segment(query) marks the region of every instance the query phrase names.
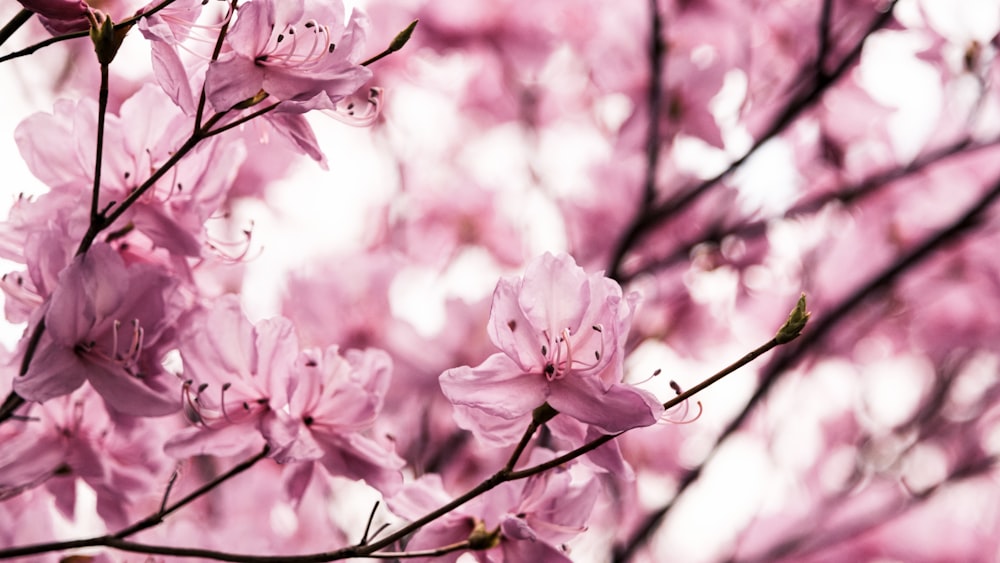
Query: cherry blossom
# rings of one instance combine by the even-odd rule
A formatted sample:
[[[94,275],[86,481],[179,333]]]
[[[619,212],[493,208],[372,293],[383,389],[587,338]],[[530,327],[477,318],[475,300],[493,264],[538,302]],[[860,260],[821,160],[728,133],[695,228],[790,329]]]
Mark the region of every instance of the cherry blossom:
[[[8,498],[38,487],[46,489],[54,496],[56,507],[65,518],[74,518],[77,496],[77,479],[82,480],[97,493],[97,508],[99,516],[110,526],[125,526],[136,511],[136,498],[155,490],[171,465],[160,449],[165,433],[164,425],[143,424],[129,417],[127,421],[105,409],[100,396],[90,389],[83,388],[72,393],[33,407],[31,417],[0,431],[5,447],[0,459],[0,498]]]
[[[204,222],[221,204],[246,151],[240,141],[220,143],[210,139],[164,178],[116,223],[117,228],[137,229],[154,245],[185,256],[198,256],[202,251]],[[179,147],[188,133],[186,119],[155,86],[146,85],[122,104],[118,115],[108,115],[104,140],[102,186],[99,208],[105,209],[114,202],[121,202],[169,159],[171,153]],[[70,195],[57,201],[70,207],[61,213],[76,215],[79,223],[88,209],[77,204],[78,198],[88,197],[92,188],[95,150],[89,141],[95,134],[97,109],[95,100],[86,99],[75,103],[64,99],[56,103],[53,114],[38,113],[21,122],[16,133],[18,146],[33,173],[55,191]],[[127,126],[149,113],[149,108],[158,108],[153,112],[154,118],[145,118],[142,128]],[[64,139],[71,139],[68,152]]]
[[[0,66],[21,163],[9,166],[10,211],[0,228],[6,338],[0,359],[0,558],[47,561],[157,561],[184,552],[206,559],[411,559],[507,561],[997,560],[999,307],[1000,97],[997,0],[958,3],[884,0],[662,0],[622,3],[587,0],[367,0],[351,13],[340,0],[23,0],[2,10]],[[804,290],[814,319],[794,341],[773,337]],[[116,58],[85,35],[94,20],[116,22]],[[687,389],[699,393],[674,411],[698,416],[665,416],[662,404]],[[342,134],[311,110],[371,129]],[[288,181],[309,183],[308,198],[290,206]],[[341,216],[361,220],[357,236],[338,238]],[[274,236],[274,225],[295,225],[295,237]]]
[[[470,553],[477,561],[495,563],[511,563],[522,561],[571,562],[563,544],[585,530],[584,524],[598,497],[599,488],[594,476],[577,467],[531,478],[525,481],[506,484],[419,531],[410,542],[414,550],[435,548],[474,538],[483,543]],[[449,496],[438,476],[426,476],[406,487],[400,494],[390,499],[389,506],[403,517],[416,517],[428,508],[449,501]],[[454,561],[462,555],[459,551],[433,560]],[[539,461],[545,453],[539,451],[534,459]]]

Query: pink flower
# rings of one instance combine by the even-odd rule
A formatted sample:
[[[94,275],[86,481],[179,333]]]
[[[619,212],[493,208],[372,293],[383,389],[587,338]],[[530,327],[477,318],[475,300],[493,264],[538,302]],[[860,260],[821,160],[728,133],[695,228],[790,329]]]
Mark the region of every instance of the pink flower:
[[[372,427],[382,408],[383,400],[390,381],[391,359],[384,351],[372,349],[347,351],[342,356],[336,347],[330,347],[324,352],[309,349],[301,353],[294,378],[297,383],[286,410],[278,414],[284,423],[271,427],[267,437],[276,448],[272,455],[278,462],[319,461],[332,475],[355,479],[363,479],[384,493],[394,491],[402,484],[402,459],[363,433]],[[290,481],[293,498],[300,497],[311,477],[311,464]]]
[[[195,314],[179,339],[179,347],[184,367],[185,391],[191,416],[197,426],[182,431],[167,443],[167,453],[179,457],[198,454],[231,455],[262,446],[261,434],[268,425],[276,423],[275,411],[287,407],[289,393],[296,383],[291,376],[298,352],[298,340],[290,321],[282,318],[265,320],[253,325],[245,316],[236,297],[229,295],[219,300],[212,309]]]
[[[624,370],[624,345],[636,298],[633,294],[624,299],[619,285],[601,274],[587,274],[567,255],[554,256],[548,253],[528,264],[524,278],[506,277],[501,279],[495,291],[488,331],[491,341],[504,352],[492,355],[476,368],[465,366],[445,371],[440,378],[443,393],[465,414],[460,418],[464,426],[487,438],[502,434],[512,425],[521,425],[526,415],[546,402],[558,411],[608,433],[654,424],[663,410],[659,402],[649,393],[621,383]],[[476,411],[480,411],[485,417],[476,417]]]
[[[160,362],[166,346],[170,344],[171,327],[180,309],[172,303],[176,295],[176,281],[159,269],[139,264],[126,268],[122,259],[108,244],[94,244],[88,253],[77,257],[59,276],[58,284],[43,312],[46,328],[28,372],[14,381],[14,390],[26,399],[39,402],[70,393],[88,380],[112,410],[137,416],[159,416],[178,410],[178,393],[167,383],[169,379]]]
[[[302,112],[312,109],[336,110],[339,101],[355,93],[371,76],[371,72],[357,63],[363,47],[367,18],[355,10],[345,23],[343,3],[339,1],[299,0],[254,0],[240,6],[237,19],[226,39],[230,51],[209,67],[206,78],[206,91],[211,104],[219,111],[225,111],[263,91],[276,101],[285,102],[282,109]]]

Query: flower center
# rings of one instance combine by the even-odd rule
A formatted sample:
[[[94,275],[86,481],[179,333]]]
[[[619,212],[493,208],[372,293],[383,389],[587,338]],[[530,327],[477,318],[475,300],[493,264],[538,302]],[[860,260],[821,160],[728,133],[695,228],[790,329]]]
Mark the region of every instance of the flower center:
[[[556,338],[552,338],[547,331],[542,331],[547,343],[541,345],[541,354],[544,360],[542,372],[549,381],[563,378],[572,371],[583,371],[595,369],[599,366],[604,355],[604,342],[602,336],[603,328],[599,325],[595,325],[590,328],[597,334],[597,338],[600,344],[599,348],[593,350],[593,359],[586,355],[582,360],[580,356],[574,357],[574,350],[573,335],[568,328],[562,330]]]

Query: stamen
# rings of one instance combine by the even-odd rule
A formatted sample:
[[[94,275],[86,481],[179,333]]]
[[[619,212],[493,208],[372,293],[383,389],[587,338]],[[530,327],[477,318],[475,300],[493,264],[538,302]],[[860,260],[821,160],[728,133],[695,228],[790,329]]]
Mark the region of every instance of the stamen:
[[[122,358],[118,351],[119,342],[118,341],[118,333],[121,325],[120,321],[116,319],[113,324],[112,337],[112,345],[111,349],[113,356],[114,360],[121,360]]]
[[[696,404],[698,411],[694,417],[688,418],[690,409],[688,401],[681,405],[676,408],[683,408],[684,411],[682,415],[676,419],[669,418],[666,413],[661,417],[660,422],[665,423],[683,425],[692,423],[700,419],[703,413],[703,406],[701,402],[697,400]]]
[[[235,422],[230,418],[226,408],[225,397],[225,392],[231,387],[231,383],[227,382],[222,387],[220,395],[220,408],[224,419],[229,423],[234,424]]]
[[[573,367],[573,352],[570,340],[570,334],[569,329],[564,329],[561,333],[561,341],[565,343],[566,355],[566,360],[564,366],[564,368],[559,375],[560,377],[565,376],[567,371]]]
[[[675,406],[672,411],[681,410],[680,415],[676,418],[669,416],[669,411],[663,413],[661,417],[661,422],[676,424],[688,424],[694,422],[700,418],[703,413],[703,407],[700,401],[696,402],[698,413],[693,417],[689,418],[690,408],[690,400],[685,400],[682,404]],[[671,380],[669,383],[672,390],[679,396],[683,393],[681,386],[675,381]]]
[[[634,383],[633,385],[641,385],[646,383],[650,381],[661,374],[661,369],[657,368],[651,375],[644,379],[640,381]],[[673,388],[673,385],[670,386]],[[672,384],[675,382],[671,382]]]

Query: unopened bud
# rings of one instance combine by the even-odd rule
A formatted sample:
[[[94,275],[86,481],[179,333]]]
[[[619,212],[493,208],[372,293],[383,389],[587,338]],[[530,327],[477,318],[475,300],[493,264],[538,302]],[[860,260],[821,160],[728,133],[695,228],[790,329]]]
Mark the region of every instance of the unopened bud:
[[[417,25],[419,20],[414,20],[403,30],[396,35],[388,47],[387,51],[391,52],[395,52],[400,50],[404,47],[411,37],[413,32]]]
[[[131,26],[124,26],[116,29],[110,17],[100,12],[95,11],[90,13],[91,28],[89,33],[95,49],[99,63],[105,66],[109,65],[114,59]]]
[[[485,524],[482,520],[476,519],[473,530],[470,533],[468,538],[469,548],[473,550],[485,550],[495,547],[500,544],[501,536],[499,527],[491,531],[486,528]]]
[[[795,308],[791,311],[786,322],[779,330],[775,336],[775,339],[778,344],[783,344],[791,341],[798,337],[802,330],[806,325],[811,313],[806,310],[806,298],[805,293],[802,293]]]

